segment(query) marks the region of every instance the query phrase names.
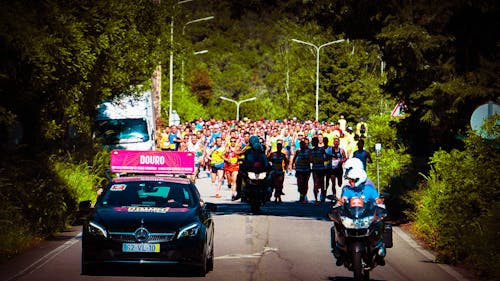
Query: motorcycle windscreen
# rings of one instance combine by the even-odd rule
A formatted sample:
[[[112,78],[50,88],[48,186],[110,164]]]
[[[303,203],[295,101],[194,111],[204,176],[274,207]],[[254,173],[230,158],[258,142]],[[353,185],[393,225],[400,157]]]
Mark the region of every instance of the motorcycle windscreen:
[[[373,206],[370,201],[368,202],[364,202],[364,199],[359,197],[352,197],[349,201],[349,210],[353,218],[359,218],[369,216],[373,214],[374,213]]]

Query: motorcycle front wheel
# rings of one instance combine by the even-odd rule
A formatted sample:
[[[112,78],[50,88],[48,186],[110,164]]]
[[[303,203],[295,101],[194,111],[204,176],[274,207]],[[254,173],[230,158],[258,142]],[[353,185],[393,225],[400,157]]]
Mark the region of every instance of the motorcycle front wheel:
[[[251,194],[250,193],[251,199],[250,203],[251,211],[252,213],[256,214],[260,212],[260,205],[261,205],[259,196],[258,192],[254,190]]]
[[[251,212],[255,214],[259,213],[260,211],[260,204],[256,202],[252,202],[251,205]]]
[[[354,245],[352,253],[352,266],[353,270],[354,280],[359,281],[369,281],[370,277],[369,276],[369,271],[363,269],[362,260],[362,254],[363,244],[359,242]]]

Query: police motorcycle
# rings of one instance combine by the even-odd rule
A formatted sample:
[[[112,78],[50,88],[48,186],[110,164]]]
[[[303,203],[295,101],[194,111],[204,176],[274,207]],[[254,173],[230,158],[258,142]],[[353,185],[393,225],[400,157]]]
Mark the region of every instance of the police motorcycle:
[[[383,201],[389,195],[384,192],[377,201],[369,200],[366,203],[362,197],[353,197],[349,199],[343,196],[341,203],[334,204],[333,202],[337,200],[333,194],[326,197],[332,202],[332,208],[327,216],[335,223],[331,230],[331,241],[332,251],[337,260],[337,266],[345,266],[348,270],[353,271],[354,280],[369,280],[369,272],[378,265],[383,266],[385,265],[386,248],[392,248],[392,227],[384,221],[388,214]]]
[[[252,213],[259,213],[261,205],[268,201],[272,192],[270,188],[270,181],[269,164],[265,154],[257,153],[254,154],[249,151],[245,155],[245,171],[243,175],[244,180],[243,195],[250,206]],[[250,142],[254,141],[252,135]]]
[[[269,185],[269,177],[267,171],[259,171],[261,172],[253,171],[247,171],[245,178],[245,183],[244,190],[246,199],[251,208],[252,213],[260,213],[260,206],[264,204],[269,200],[271,192]]]

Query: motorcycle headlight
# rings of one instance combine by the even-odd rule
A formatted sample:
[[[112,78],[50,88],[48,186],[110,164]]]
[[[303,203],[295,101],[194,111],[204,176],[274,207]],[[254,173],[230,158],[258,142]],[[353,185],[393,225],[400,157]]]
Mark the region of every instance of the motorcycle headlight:
[[[253,172],[248,172],[248,178],[254,180],[256,179],[256,174]]]
[[[370,217],[367,217],[359,219],[352,219],[345,217],[341,217],[342,223],[343,224],[345,228],[352,229],[357,229],[368,228],[372,222],[373,220],[373,216],[368,216]]]
[[[252,172],[248,172],[248,178],[254,180],[262,180],[266,178],[266,172],[258,173]]]
[[[88,233],[95,236],[100,236],[107,237],[107,232],[105,228],[97,223],[92,221],[87,226]]]
[[[177,239],[184,237],[193,237],[197,235],[200,229],[201,225],[200,223],[193,223],[181,229],[178,234]]]

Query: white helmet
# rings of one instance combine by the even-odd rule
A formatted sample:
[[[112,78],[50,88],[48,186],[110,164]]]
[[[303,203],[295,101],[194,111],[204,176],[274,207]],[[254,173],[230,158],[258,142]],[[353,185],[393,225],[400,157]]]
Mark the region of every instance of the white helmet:
[[[353,157],[346,160],[343,166],[344,170],[344,175],[347,176],[347,173],[352,169],[363,169],[363,164],[359,158],[358,158]]]
[[[355,183],[355,186],[358,187],[361,185],[366,183],[367,179],[367,175],[365,171],[361,168],[353,168],[348,171],[347,170],[346,178],[351,179],[353,179]]]

